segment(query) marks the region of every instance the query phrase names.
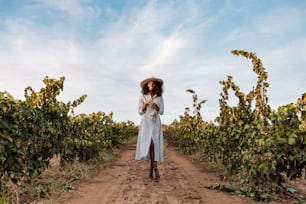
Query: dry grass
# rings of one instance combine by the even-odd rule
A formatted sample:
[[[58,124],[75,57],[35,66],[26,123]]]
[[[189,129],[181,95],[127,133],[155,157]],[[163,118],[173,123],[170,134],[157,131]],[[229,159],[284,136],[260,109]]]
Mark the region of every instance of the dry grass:
[[[7,203],[6,198],[8,197],[10,201],[9,203],[12,204],[29,203],[34,204],[55,204],[63,193],[72,191],[75,189],[79,182],[88,180],[94,177],[100,169],[110,164],[117,156],[128,144],[135,143],[137,137],[133,137],[123,145],[115,147],[112,151],[108,152],[101,152],[99,158],[86,162],[82,163],[76,161],[71,164],[63,166],[60,166],[60,157],[55,157],[50,161],[49,168],[44,171],[40,176],[27,183],[21,183],[17,185],[10,183],[8,185],[8,189],[9,193],[3,197],[3,201],[0,194],[0,204]]]
[[[75,189],[79,182],[88,180],[94,177],[98,171],[111,163],[117,156],[128,144],[135,143],[138,137],[133,137],[123,145],[118,146],[113,148],[113,150],[108,152],[101,152],[99,158],[94,159],[90,161],[81,163],[76,161],[71,164],[63,166],[60,166],[60,157],[55,157],[51,160],[48,168],[38,177],[33,179],[29,182],[20,182],[19,184],[15,184],[11,182],[7,183],[7,192],[4,194],[0,194],[0,204],[18,204],[22,203],[27,204],[27,203],[36,204],[50,204],[57,203],[58,199],[63,193],[72,191]]]
[[[92,178],[96,174],[98,170],[112,161],[116,157],[116,153],[112,152],[102,152],[99,159],[92,160],[85,163],[81,163],[76,161],[69,165],[61,166],[59,164],[59,157],[54,157],[50,163],[49,168],[44,171],[39,177],[34,179],[29,182],[16,185],[10,182],[8,185],[9,189],[9,193],[8,195],[11,204],[27,203],[36,204],[50,204],[57,203],[57,199],[65,192],[73,191],[76,185],[81,181],[86,180]]]

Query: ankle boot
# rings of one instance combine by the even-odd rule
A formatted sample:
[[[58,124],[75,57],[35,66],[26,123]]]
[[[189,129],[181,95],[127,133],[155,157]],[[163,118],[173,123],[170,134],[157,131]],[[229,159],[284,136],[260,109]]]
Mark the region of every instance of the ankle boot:
[[[154,169],[155,173],[155,181],[158,182],[160,181],[160,175],[158,169]]]

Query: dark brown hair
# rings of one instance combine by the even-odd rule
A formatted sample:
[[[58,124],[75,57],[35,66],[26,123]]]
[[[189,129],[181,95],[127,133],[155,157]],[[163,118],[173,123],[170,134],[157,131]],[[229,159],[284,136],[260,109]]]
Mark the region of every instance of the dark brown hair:
[[[162,96],[163,88],[162,90],[162,85],[161,83],[157,81],[153,81],[154,85],[153,93],[157,95],[158,96]],[[142,89],[142,93],[144,94],[148,94],[149,92],[148,86],[147,84],[149,83],[147,83],[143,85]]]

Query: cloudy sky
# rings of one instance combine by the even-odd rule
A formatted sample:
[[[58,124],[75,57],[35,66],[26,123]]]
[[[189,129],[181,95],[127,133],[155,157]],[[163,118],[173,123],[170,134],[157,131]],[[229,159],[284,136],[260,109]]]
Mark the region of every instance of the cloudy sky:
[[[15,98],[24,100],[24,90],[28,85],[38,92],[43,86],[42,80],[46,76],[57,78],[65,76],[64,90],[59,99],[66,102],[74,100],[84,94],[88,95],[87,99],[76,109],[76,113],[89,113],[101,111],[108,113],[113,112],[115,121],[131,120],[138,124],[140,120],[137,109],[140,92],[139,84],[142,79],[153,75],[161,78],[165,81],[164,88],[165,114],[161,118],[167,125],[184,113],[184,108],[192,106],[192,96],[185,89],[193,89],[197,93],[200,100],[205,99],[209,100],[203,105],[201,114],[206,121],[214,120],[218,116],[219,110],[218,98],[222,88],[218,81],[226,79],[227,75],[233,76],[233,81],[240,86],[244,93],[248,93],[256,83],[256,76],[252,71],[251,62],[245,58],[232,55],[231,50],[237,49],[253,52],[262,60],[267,72],[270,85],[268,89],[269,104],[275,109],[279,106],[294,102],[306,91],[306,0],[191,0],[172,1],[160,0],[144,1],[136,0],[0,0],[0,91],[7,91]]]

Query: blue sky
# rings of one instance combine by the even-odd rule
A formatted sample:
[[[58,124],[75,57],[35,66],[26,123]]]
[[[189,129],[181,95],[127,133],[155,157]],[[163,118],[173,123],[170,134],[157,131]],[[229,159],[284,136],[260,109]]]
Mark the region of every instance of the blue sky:
[[[76,109],[76,113],[88,113],[102,111],[108,113],[113,112],[115,121],[133,120],[137,124],[140,120],[137,109],[140,92],[139,82],[143,79],[151,75],[162,78],[165,82],[164,87],[165,113],[162,117],[163,122],[168,124],[183,114],[185,107],[192,107],[192,96],[184,90],[194,89],[200,98],[209,100],[202,108],[203,118],[208,121],[215,119],[219,112],[218,98],[222,88],[218,81],[226,79],[227,75],[232,75],[235,83],[240,86],[244,93],[248,93],[256,83],[256,76],[252,71],[251,62],[245,58],[232,55],[230,50],[239,49],[256,53],[263,63],[268,73],[270,86],[268,90],[269,103],[273,108],[293,102],[306,91],[306,0],[195,0],[183,1],[95,0],[28,0],[24,1],[14,0],[0,0],[0,91],[7,91],[16,98],[23,99],[24,88],[31,85],[37,92],[43,86],[42,79],[46,76],[57,78],[65,76],[64,90],[58,100],[69,101],[76,99],[84,93],[89,97]],[[235,104],[235,98],[230,103]]]

